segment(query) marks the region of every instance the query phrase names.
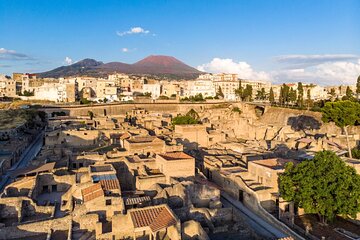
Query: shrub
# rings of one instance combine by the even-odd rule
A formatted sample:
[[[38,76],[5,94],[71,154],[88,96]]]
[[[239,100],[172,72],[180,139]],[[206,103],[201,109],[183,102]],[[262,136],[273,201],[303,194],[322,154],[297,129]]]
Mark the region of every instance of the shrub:
[[[240,108],[239,107],[235,107],[231,110],[234,112],[237,112],[241,114],[242,112]]]

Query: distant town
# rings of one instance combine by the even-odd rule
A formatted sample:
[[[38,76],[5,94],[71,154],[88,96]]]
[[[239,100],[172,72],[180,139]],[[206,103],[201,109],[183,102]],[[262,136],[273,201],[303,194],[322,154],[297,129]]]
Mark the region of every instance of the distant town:
[[[110,74],[107,78],[88,77],[82,76],[77,77],[55,78],[37,78],[36,74],[20,73],[15,73],[11,76],[0,75],[0,95],[3,99],[10,98],[14,98],[24,100],[42,100],[54,103],[78,103],[82,104],[95,103],[126,102],[131,102],[138,99],[153,101],[157,100],[186,101],[204,101],[213,100],[259,102],[263,102],[276,103],[284,105],[295,105],[301,101],[301,105],[322,100],[348,99],[356,97],[356,88],[355,79],[353,85],[320,86],[316,84],[302,83],[295,83],[273,84],[269,81],[240,79],[237,74],[228,74],[224,73],[216,74],[200,74],[196,79],[190,80],[163,80],[155,79],[151,77],[137,76],[119,73]]]

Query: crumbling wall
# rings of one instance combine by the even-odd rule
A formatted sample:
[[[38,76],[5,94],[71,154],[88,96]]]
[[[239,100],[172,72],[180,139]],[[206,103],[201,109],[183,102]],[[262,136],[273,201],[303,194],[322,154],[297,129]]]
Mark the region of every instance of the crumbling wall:
[[[11,218],[15,219],[15,218],[20,220],[21,218],[22,199],[21,198],[13,197],[9,198],[0,198],[0,218],[4,219]]]
[[[66,217],[48,220],[28,223],[15,226],[1,228],[0,233],[0,239],[27,239],[31,237],[38,236],[41,234],[47,234],[50,230],[57,231],[67,231],[71,220],[70,216],[66,216]]]
[[[199,223],[193,220],[191,220],[183,223],[182,228],[182,239],[185,240],[190,240],[194,239],[203,240],[208,240],[210,239],[207,234]]]
[[[213,187],[208,186],[208,185],[197,184],[193,184],[189,186],[188,187],[188,191],[190,192],[191,202],[197,207],[209,207],[211,202],[215,202],[215,201],[220,199],[220,190]]]
[[[136,176],[136,189],[141,190],[154,190],[156,189],[156,185],[157,183],[161,183],[165,184],[166,182],[166,178],[165,176],[161,174],[161,175],[143,176]]]

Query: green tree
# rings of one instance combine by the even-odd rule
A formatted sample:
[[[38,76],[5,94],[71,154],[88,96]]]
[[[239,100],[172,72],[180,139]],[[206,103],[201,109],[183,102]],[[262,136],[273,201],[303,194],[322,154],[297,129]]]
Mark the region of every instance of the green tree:
[[[241,109],[238,107],[233,107],[232,110],[234,112],[236,112],[240,114],[242,113]]]
[[[252,92],[253,90],[251,85],[247,84],[243,92],[243,100],[250,102],[252,101]]]
[[[325,122],[333,122],[339,127],[343,129],[346,135],[347,144],[349,156],[352,158],[351,148],[350,147],[348,133],[348,126],[352,126],[356,124],[356,123],[360,123],[360,103],[350,101],[346,100],[348,101],[327,102],[321,110],[322,112],[322,120]]]
[[[80,100],[80,104],[89,104],[92,102],[86,98],[81,98]]]
[[[360,92],[360,74],[359,77],[357,78],[356,91],[357,97],[359,100]]]
[[[193,118],[194,119],[198,120],[199,122],[200,118],[200,117],[198,113],[193,109],[192,109],[188,111],[186,115],[187,116],[189,116]]]
[[[296,102],[297,98],[297,91],[295,90],[291,87],[289,91],[289,102],[294,103]]]
[[[304,98],[303,100],[304,95],[304,91],[303,87],[302,82],[298,82],[298,98],[297,103],[300,108],[302,108],[304,104]]]
[[[279,100],[280,104],[284,105],[288,103],[289,103],[289,94],[290,90],[289,86],[284,83],[280,89],[280,93]]]
[[[22,94],[19,95],[22,96],[20,95],[24,96],[34,96],[34,91],[29,91],[25,90]]]
[[[150,92],[147,92],[143,93],[143,96],[147,97],[151,97],[152,95],[152,93]]]
[[[311,106],[312,108],[313,102],[311,98],[311,91],[309,87],[307,90],[307,101],[306,99],[308,110]]]
[[[258,100],[265,100],[266,99],[266,95],[265,90],[264,88],[261,88],[261,90],[259,90],[258,89],[257,94],[255,98]]]
[[[224,94],[223,94],[221,86],[220,85],[216,94],[216,97],[220,98],[218,97],[224,98]]]
[[[173,118],[172,120],[172,124],[175,125],[180,125],[195,124],[199,124],[199,121],[195,119],[190,116],[185,115],[183,116],[178,116]]]
[[[193,109],[192,109],[188,111],[187,114],[182,116],[180,115],[172,119],[172,124],[175,125],[180,125],[193,124],[197,124],[201,123],[199,114]]]
[[[275,103],[275,98],[272,86],[270,89],[269,100],[271,104]]]
[[[243,91],[242,82],[240,79],[239,84],[239,85],[238,89],[235,90],[235,94],[238,98],[242,100],[243,96]]]
[[[341,99],[344,100],[352,100],[350,101],[354,100],[353,92],[349,86],[347,86],[345,96]]]
[[[351,150],[352,156],[352,158],[359,159],[360,159],[360,146],[356,147],[355,147]],[[347,155],[349,158],[348,154]]]
[[[94,114],[92,111],[88,111],[88,116],[89,116],[91,120],[93,120]]]
[[[279,176],[279,187],[280,195],[287,201],[292,201],[298,206],[304,209],[306,213],[319,214],[321,222],[325,223],[328,220],[333,220],[336,215],[349,216],[355,218],[357,213],[360,212],[360,177],[354,168],[346,165],[334,152],[328,151],[317,152],[313,160],[304,161],[295,166],[293,163],[287,164],[284,173]]]
[[[336,93],[334,88],[331,88],[330,93],[331,97],[331,101],[333,101],[335,99]]]
[[[202,93],[200,93],[196,94],[193,98],[192,97],[193,101],[197,102],[200,101],[204,101],[204,99]]]
[[[265,88],[261,88],[261,93],[262,99],[260,100],[266,100],[267,96],[266,95]]]

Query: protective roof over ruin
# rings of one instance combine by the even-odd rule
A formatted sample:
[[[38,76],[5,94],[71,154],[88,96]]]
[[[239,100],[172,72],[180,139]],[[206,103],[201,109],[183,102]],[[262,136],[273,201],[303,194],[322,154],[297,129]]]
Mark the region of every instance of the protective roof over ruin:
[[[128,198],[125,200],[125,204],[129,206],[130,205],[135,205],[140,203],[149,202],[151,201],[151,198],[148,196],[144,196],[142,197],[132,197]]]
[[[166,160],[169,161],[178,160],[182,160],[193,159],[193,157],[192,157],[187,154],[183,152],[166,152],[168,153],[159,154],[157,154]]]
[[[52,163],[47,163],[43,165],[39,166],[31,166],[23,168],[17,170],[12,173],[12,176],[16,178],[16,177],[24,175],[35,175],[42,172],[49,172],[53,170],[55,166],[56,163],[54,162],[50,162]]]
[[[156,232],[160,230],[176,224],[177,222],[173,215],[170,211],[165,205],[160,205],[162,206],[157,206],[144,208],[135,210],[130,212],[130,214],[134,227],[135,228],[150,227],[150,228],[152,232]]]
[[[104,190],[113,190],[117,189],[120,190],[120,186],[119,181],[116,176],[115,174],[108,174],[104,175],[96,175],[92,176],[93,181],[95,182],[99,182]]]
[[[82,190],[82,197],[84,202],[87,202],[102,196],[104,196],[104,193],[100,183],[96,184],[95,184],[83,189]]]

